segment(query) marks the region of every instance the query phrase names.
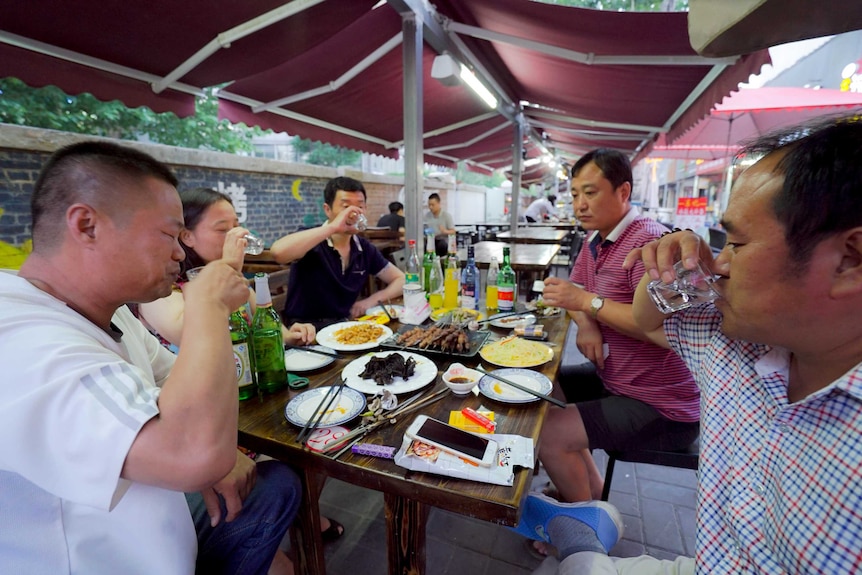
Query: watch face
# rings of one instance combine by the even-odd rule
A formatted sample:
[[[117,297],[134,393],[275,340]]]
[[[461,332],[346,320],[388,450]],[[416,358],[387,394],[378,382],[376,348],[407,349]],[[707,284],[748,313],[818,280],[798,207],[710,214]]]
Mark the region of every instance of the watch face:
[[[594,297],[591,303],[591,306],[596,309],[601,308],[604,302],[603,298],[599,297]]]

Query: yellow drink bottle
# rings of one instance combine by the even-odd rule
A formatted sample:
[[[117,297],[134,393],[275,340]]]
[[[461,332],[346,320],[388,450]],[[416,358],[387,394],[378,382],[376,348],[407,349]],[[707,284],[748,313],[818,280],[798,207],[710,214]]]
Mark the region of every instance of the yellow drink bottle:
[[[446,308],[454,308],[458,307],[458,296],[460,292],[460,267],[458,263],[457,255],[450,253],[445,273],[443,306]]]

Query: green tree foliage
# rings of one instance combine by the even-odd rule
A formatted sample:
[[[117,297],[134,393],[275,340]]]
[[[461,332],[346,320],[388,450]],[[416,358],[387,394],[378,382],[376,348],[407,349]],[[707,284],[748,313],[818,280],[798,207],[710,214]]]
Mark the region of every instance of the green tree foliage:
[[[330,145],[322,142],[303,139],[297,136],[292,141],[293,148],[297,155],[297,160],[301,162],[317,165],[333,167],[347,166],[356,167],[361,166],[362,153],[342,147]]]
[[[215,89],[208,89],[204,95],[196,100],[196,115],[181,119],[172,113],[156,113],[146,107],[128,108],[119,101],[102,102],[87,92],[76,96],[67,95],[55,86],[32,88],[14,78],[1,78],[0,83],[0,122],[129,140],[147,139],[162,144],[218,151],[249,154],[253,152],[252,137],[264,134],[259,128],[232,124],[226,120],[218,120],[218,101],[214,94]]]

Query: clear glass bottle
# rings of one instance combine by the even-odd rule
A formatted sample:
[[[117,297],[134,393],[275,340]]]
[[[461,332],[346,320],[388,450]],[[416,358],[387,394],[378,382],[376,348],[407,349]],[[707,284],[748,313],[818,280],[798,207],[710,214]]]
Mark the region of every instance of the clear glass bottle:
[[[429,286],[427,290],[429,300],[429,305],[433,311],[444,306],[444,276],[441,263],[441,258],[433,256],[432,266],[429,278]]]
[[[498,307],[498,283],[499,265],[496,257],[492,257],[487,274],[486,287],[486,296],[485,300],[487,309],[490,314],[496,311]]]
[[[256,309],[252,321],[252,345],[256,378],[258,387],[262,392],[267,393],[277,391],[286,385],[287,377],[285,365],[284,350],[281,321],[278,314],[273,308],[268,283],[268,275],[258,272],[255,276]]]
[[[412,239],[408,241],[409,247],[409,254],[406,263],[406,278],[405,285],[414,284],[421,287],[421,278],[420,274],[422,269],[416,249],[416,241]]]
[[[460,267],[458,258],[456,253],[449,253],[445,274],[444,287],[444,297],[443,308],[457,308],[460,289]]]
[[[509,312],[514,310],[515,300],[516,275],[510,264],[510,248],[506,245],[503,249],[503,264],[499,272],[497,279],[497,286],[498,308],[500,312]]]
[[[229,325],[235,363],[239,399],[244,400],[254,396],[257,391],[254,376],[254,369],[252,361],[250,330],[243,313],[243,307],[231,314]]]
[[[467,261],[462,273],[461,294],[461,307],[474,310],[478,309],[478,303],[480,294],[479,289],[479,272],[475,262],[474,246],[470,245],[467,249]]]
[[[422,287],[430,297],[432,290],[429,286],[430,275],[432,270],[436,252],[435,245],[435,240],[433,232],[426,227],[425,232],[425,251],[423,259],[423,282]]]

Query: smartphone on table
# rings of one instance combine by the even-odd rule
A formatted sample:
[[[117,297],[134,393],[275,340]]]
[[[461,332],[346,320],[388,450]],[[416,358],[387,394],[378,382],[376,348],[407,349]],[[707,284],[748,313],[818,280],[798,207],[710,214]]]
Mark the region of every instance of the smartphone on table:
[[[424,415],[419,414],[404,434],[410,439],[415,440],[431,445],[481,466],[487,467],[493,464],[498,448],[497,443],[490,439],[465,431]]]

